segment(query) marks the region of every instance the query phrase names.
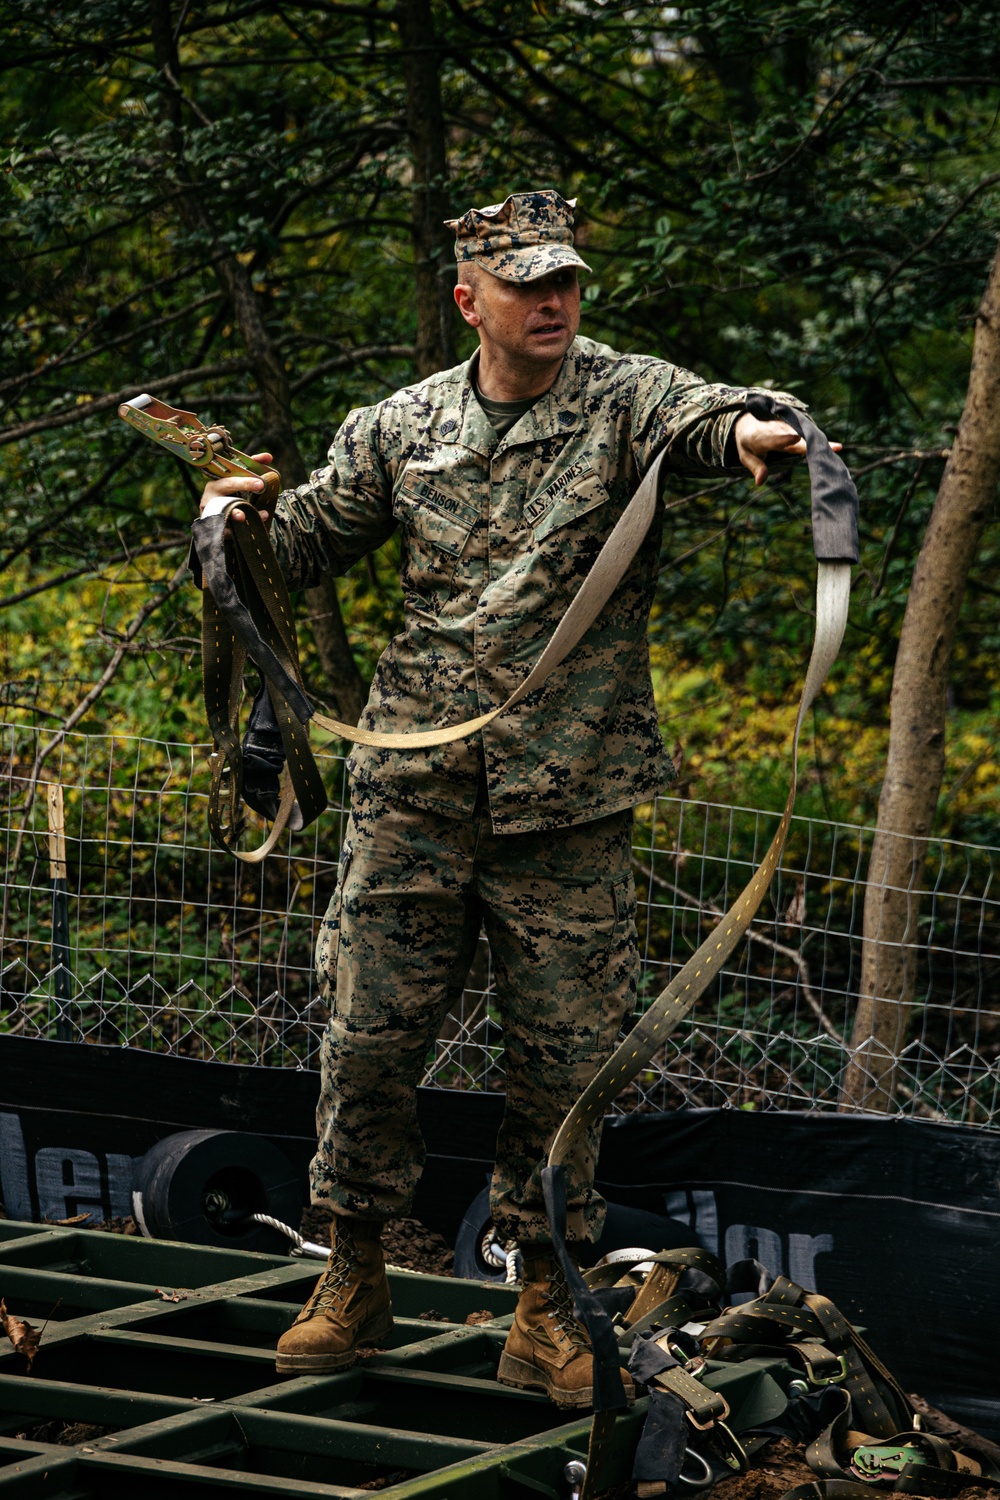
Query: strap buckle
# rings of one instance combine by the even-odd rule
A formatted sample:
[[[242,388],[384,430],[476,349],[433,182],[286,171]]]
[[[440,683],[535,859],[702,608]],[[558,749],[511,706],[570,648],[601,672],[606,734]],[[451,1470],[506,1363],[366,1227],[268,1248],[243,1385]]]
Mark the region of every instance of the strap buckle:
[[[807,1357],[803,1356],[803,1361],[807,1378],[812,1386],[823,1387],[842,1383],[847,1377],[848,1371],[846,1354],[835,1355],[839,1367],[837,1373],[829,1376],[823,1376],[817,1373],[816,1367]]]
[[[714,1431],[718,1445],[719,1455],[728,1468],[738,1473],[745,1473],[749,1466],[748,1455],[739,1440],[723,1419],[716,1420]]]
[[[679,1343],[668,1335],[665,1341],[661,1342],[661,1347],[665,1346],[666,1350],[676,1361],[686,1374],[695,1379],[700,1379],[707,1366],[707,1360],[702,1354],[692,1355],[687,1353]]]
[[[710,1434],[715,1443],[718,1456],[727,1467],[738,1473],[746,1472],[749,1465],[748,1457],[741,1443],[726,1423],[731,1411],[728,1402],[716,1392],[714,1393],[722,1403],[722,1411],[703,1422],[698,1420],[690,1408],[685,1409],[685,1414],[689,1422],[698,1432]]]
[[[722,1409],[716,1414],[712,1415],[705,1421],[699,1421],[690,1407],[686,1408],[685,1414],[688,1420],[695,1429],[703,1432],[710,1431],[717,1427],[722,1426],[730,1415],[730,1408],[727,1400],[716,1392],[711,1392],[721,1404]]]
[[[742,1473],[748,1469],[748,1457],[742,1445],[727,1424],[731,1411],[729,1403],[721,1393],[704,1386],[706,1396],[710,1398],[700,1410],[710,1412],[706,1420],[700,1420],[690,1402],[690,1395],[673,1387],[666,1386],[680,1396],[685,1405],[685,1415],[689,1423],[697,1432],[710,1434],[714,1450],[725,1465],[735,1472]],[[697,1379],[703,1375],[708,1362],[702,1354],[691,1355],[668,1335],[658,1343],[675,1358],[682,1373],[690,1379]]]

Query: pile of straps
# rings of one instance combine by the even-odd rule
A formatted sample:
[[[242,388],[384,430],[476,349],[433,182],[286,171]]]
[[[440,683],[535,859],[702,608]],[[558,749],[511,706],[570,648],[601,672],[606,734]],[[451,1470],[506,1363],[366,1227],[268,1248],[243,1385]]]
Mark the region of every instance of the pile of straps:
[[[951,1442],[930,1431],[886,1366],[828,1298],[804,1289],[783,1276],[773,1278],[757,1260],[743,1260],[725,1271],[716,1258],[700,1248],[650,1252],[619,1250],[583,1276],[591,1293],[606,1306],[632,1378],[647,1387],[651,1401],[632,1472],[638,1500],[697,1490],[747,1469],[751,1456],[779,1436],[806,1445],[805,1460],[817,1479],[789,1490],[782,1500],[872,1500],[872,1488],[930,1497],[951,1497],[967,1487],[983,1487],[1000,1481],[1000,1448],[969,1432]],[[583,1494],[597,1494],[605,1481],[591,1457]],[[722,1391],[727,1387],[737,1392],[730,1402]]]

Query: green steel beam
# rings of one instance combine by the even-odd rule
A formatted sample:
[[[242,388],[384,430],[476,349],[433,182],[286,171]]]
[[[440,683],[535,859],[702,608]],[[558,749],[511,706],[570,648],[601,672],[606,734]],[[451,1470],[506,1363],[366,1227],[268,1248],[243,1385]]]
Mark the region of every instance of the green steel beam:
[[[10,1310],[47,1324],[31,1376],[15,1353],[0,1355],[0,1500],[39,1495],[55,1500],[216,1499],[233,1492],[295,1500],[361,1500],[371,1480],[401,1475],[381,1492],[389,1500],[527,1500],[538,1494],[566,1500],[565,1462],[586,1453],[590,1419],[584,1413],[570,1420],[542,1396],[498,1386],[495,1373],[517,1295],[510,1287],[390,1271],[397,1326],[389,1347],[374,1351],[349,1371],[321,1376],[281,1377],[274,1372],[274,1343],[295,1316],[319,1270],[317,1262],[96,1234],[91,1231],[5,1223],[0,1226],[0,1291]],[[706,1382],[726,1395],[739,1427],[781,1408],[789,1372],[778,1361],[749,1360],[739,1365],[712,1364]],[[610,1471],[626,1477],[647,1404],[641,1401],[616,1423]],[[32,1428],[52,1421],[113,1429],[92,1441],[67,1446],[32,1440]],[[485,1312],[491,1321],[467,1326],[469,1314]],[[448,1321],[421,1319],[430,1310]]]

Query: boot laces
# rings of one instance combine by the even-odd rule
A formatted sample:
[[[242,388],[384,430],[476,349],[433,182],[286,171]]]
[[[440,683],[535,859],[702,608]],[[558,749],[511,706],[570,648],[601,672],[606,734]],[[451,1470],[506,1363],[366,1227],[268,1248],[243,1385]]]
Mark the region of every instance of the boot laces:
[[[585,1330],[575,1317],[573,1293],[561,1269],[557,1268],[549,1281],[546,1296],[554,1307],[545,1316],[553,1321],[554,1330],[561,1331],[575,1347],[590,1352],[590,1344]]]
[[[348,1285],[356,1265],[357,1251],[349,1235],[338,1230],[337,1240],[331,1251],[326,1271],[312,1300],[310,1311],[315,1312],[331,1309]]]

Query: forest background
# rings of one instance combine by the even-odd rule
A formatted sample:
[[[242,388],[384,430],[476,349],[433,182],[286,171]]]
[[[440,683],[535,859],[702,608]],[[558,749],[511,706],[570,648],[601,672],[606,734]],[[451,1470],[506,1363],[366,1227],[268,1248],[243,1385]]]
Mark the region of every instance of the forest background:
[[[583,332],[621,349],[662,356],[707,378],[795,392],[843,448],[860,490],[862,553],[844,651],[812,719],[799,811],[826,819],[874,823],[886,762],[893,667],[911,579],[966,398],[977,313],[996,249],[1000,195],[1000,4],[731,0],[671,7],[583,0],[312,0],[292,5],[233,0],[106,0],[46,5],[0,0],[0,120],[6,156],[2,218],[3,360],[0,372],[0,718],[55,733],[66,728],[202,742],[198,600],[185,568],[196,475],[131,432],[115,416],[118,402],[143,390],[227,425],[245,451],[270,447],[287,484],[316,468],[346,411],[469,355],[473,338],[452,309],[453,254],[445,217],[541,185],[578,199],[578,242],[594,272],[585,278]],[[805,474],[791,474],[754,493],[749,479],[673,487],[650,637],[662,723],[684,796],[770,809],[783,802],[794,699],[811,638],[813,577]],[[994,474],[967,578],[947,682],[946,755],[935,832],[996,845],[1000,799],[1000,559]],[[321,706],[356,719],[377,655],[402,618],[395,538],[378,555],[302,600],[307,688]]]
[[[585,279],[583,331],[618,348],[663,356],[712,379],[793,390],[844,448],[860,489],[863,557],[845,650],[818,713],[802,812],[871,823],[882,779],[895,648],[914,563],[965,395],[975,314],[997,237],[1000,10],[998,6],[716,2],[692,6],[406,0],[369,4],[156,0],[37,5],[2,0],[2,128],[7,156],[3,219],[2,503],[0,704],[6,716],[59,727],[117,655],[117,673],[76,725],[202,740],[196,593],[182,577],[197,476],[129,432],[114,414],[118,401],[143,389],[227,424],[245,450],[271,445],[287,483],[319,465],[345,412],[471,353],[471,337],[452,310],[453,259],[444,217],[539,184],[579,198],[579,240],[594,273]],[[749,481],[702,486],[670,514],[651,636],[664,731],[690,795],[770,807],[780,801],[791,700],[809,642],[812,586],[805,475],[752,492]],[[1000,550],[989,529],[968,582],[950,683],[947,765],[937,831],[991,843],[997,841]],[[401,612],[394,540],[370,566],[358,565],[337,587],[351,650],[329,620],[330,598],[307,601],[321,639],[306,648],[307,678],[318,701],[356,716],[364,685]]]

